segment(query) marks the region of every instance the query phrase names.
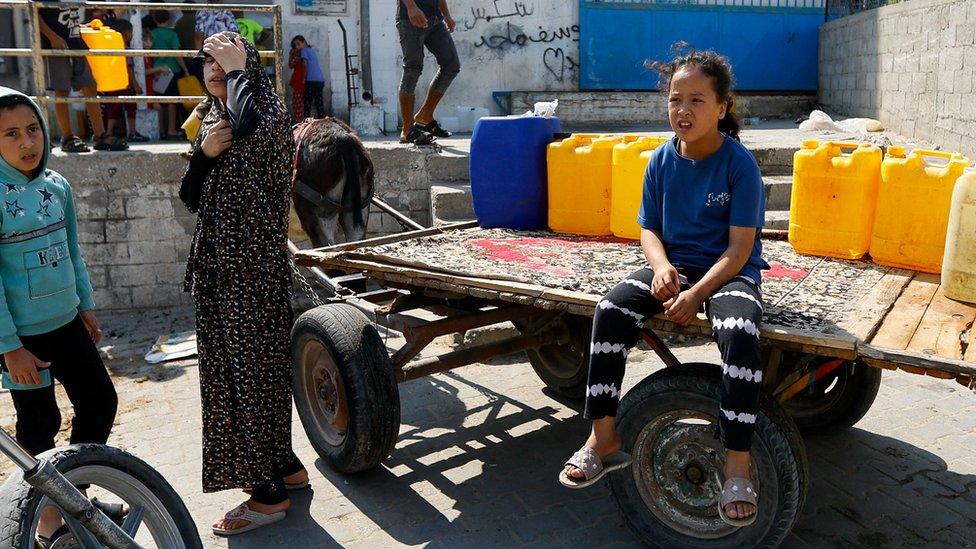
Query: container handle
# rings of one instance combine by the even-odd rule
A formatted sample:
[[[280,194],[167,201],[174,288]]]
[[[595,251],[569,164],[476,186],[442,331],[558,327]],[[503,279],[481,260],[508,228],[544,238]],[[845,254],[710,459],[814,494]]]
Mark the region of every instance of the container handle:
[[[824,144],[841,149],[856,149],[860,147],[865,144],[861,142],[845,141],[829,141]]]
[[[962,159],[962,156],[956,153],[952,153],[944,151],[931,150],[917,148],[912,150],[911,154],[919,156],[925,156],[945,159],[947,160]]]

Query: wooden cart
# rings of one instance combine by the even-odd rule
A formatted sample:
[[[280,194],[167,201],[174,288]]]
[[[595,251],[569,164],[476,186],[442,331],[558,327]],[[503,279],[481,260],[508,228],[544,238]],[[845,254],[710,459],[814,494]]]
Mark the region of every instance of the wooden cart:
[[[800,513],[809,479],[801,432],[829,432],[849,428],[865,415],[878,393],[882,369],[895,369],[956,381],[976,391],[976,345],[968,345],[976,307],[945,298],[938,277],[870,264],[797,255],[785,241],[766,241],[764,253],[772,268],[764,274],[763,377],[764,394],[753,441],[753,475],[761,495],[758,520],[749,528],[730,528],[717,516],[716,507],[724,451],[715,436],[722,367],[710,364],[681,364],[657,333],[712,335],[703,314],[689,326],[678,326],[659,316],[645,323],[644,339],[668,367],[642,380],[623,396],[617,419],[625,447],[636,458],[632,468],[608,476],[612,492],[632,530],[646,543],[657,546],[774,546],[786,537]],[[295,399],[304,427],[318,453],[339,472],[353,472],[376,466],[393,451],[399,428],[399,399],[396,384],[506,354],[525,352],[534,370],[553,393],[570,403],[578,403],[585,393],[589,342],[593,310],[605,291],[644,263],[637,243],[610,239],[481,229],[471,222],[296,253],[296,261],[325,278],[324,269],[352,274],[326,281],[336,290],[329,303],[307,311],[297,320],[293,333]],[[520,333],[507,339],[422,359],[414,359],[435,337],[511,320]],[[373,323],[402,332],[407,342],[390,357]],[[436,321],[410,314],[420,309],[437,314]]]

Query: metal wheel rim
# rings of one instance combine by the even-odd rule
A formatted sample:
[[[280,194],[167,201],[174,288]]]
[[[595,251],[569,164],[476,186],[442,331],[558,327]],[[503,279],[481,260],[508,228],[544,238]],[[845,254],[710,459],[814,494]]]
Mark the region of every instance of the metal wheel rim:
[[[110,492],[127,505],[131,514],[141,508],[144,513],[142,519],[136,526],[137,530],[128,534],[134,538],[143,524],[152,537],[156,547],[165,549],[183,547],[183,538],[175,521],[165,506],[149,487],[128,473],[106,465],[88,465],[72,469],[62,475],[74,485],[89,484]],[[49,505],[56,505],[49,497],[43,496],[39,503],[38,510],[31,525],[29,539],[36,539],[37,529],[41,514],[39,511]]]
[[[312,418],[316,428],[328,444],[338,447],[343,444],[348,424],[348,404],[343,381],[335,360],[330,351],[316,339],[309,339],[303,348],[301,362],[302,368],[301,387],[297,390],[301,391],[312,411]]]
[[[585,368],[587,356],[586,351],[586,344],[589,340],[589,335],[584,334],[582,338],[577,335],[578,330],[573,324],[566,322],[565,316],[552,320],[548,327],[560,335],[562,340],[564,335],[567,343],[560,345],[556,344],[543,347],[534,351],[547,371],[556,378],[562,380],[571,380],[578,375],[581,367]],[[532,332],[538,329],[537,323],[530,323],[527,331]]]
[[[634,445],[634,460],[632,471],[636,487],[647,508],[663,523],[676,532],[699,539],[718,539],[739,530],[723,522],[716,509],[722,489],[715,474],[723,469],[725,448],[714,436],[716,416],[698,411],[685,409],[669,411],[656,417],[645,426],[638,435]],[[757,490],[761,490],[758,479],[755,451],[750,473]]]
[[[851,363],[847,362],[820,380],[816,381],[811,387],[802,391],[783,403],[788,413],[796,419],[815,418],[827,412],[836,406],[843,396],[853,372]],[[837,383],[831,387],[835,379]]]

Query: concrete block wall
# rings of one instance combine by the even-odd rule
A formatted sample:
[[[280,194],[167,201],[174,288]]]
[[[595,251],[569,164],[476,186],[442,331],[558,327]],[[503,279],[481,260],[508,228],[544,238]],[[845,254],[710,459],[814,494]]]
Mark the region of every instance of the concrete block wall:
[[[65,154],[55,150],[49,167],[64,175],[72,185],[76,205],[80,243],[89,268],[97,307],[101,310],[121,310],[190,305],[190,296],[182,291],[185,263],[197,218],[187,211],[177,196],[186,161],[178,154],[186,148],[179,145],[154,146],[150,148],[135,147],[130,151],[111,153]],[[368,143],[376,171],[376,195],[424,226],[430,225],[430,187],[432,183],[467,180],[467,155],[403,145]],[[401,227],[389,216],[371,212],[369,223],[369,237],[398,232]]]
[[[109,154],[103,153],[70,155],[55,151],[49,166],[64,175],[72,186],[77,212],[80,244],[88,266],[94,290],[94,299],[99,310],[117,310],[176,306],[190,303],[189,295],[182,293],[183,272],[195,221],[178,198],[179,185],[186,161],[173,149],[163,153],[150,153],[144,149]]]
[[[976,159],[976,87],[973,80],[976,75],[976,2],[969,0],[911,0],[831,21],[821,27],[819,50],[819,101],[829,109],[844,115],[878,118],[891,130],[907,136],[941,145],[945,150],[963,153]]]

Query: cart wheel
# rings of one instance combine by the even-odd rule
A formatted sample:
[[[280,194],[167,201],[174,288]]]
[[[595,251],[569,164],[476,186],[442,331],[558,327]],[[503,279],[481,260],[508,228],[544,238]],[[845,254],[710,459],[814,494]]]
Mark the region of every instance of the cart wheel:
[[[537,317],[514,321],[516,328],[522,333],[533,333],[544,327],[568,333],[566,344],[553,344],[533,350],[526,351],[530,364],[546,386],[563,397],[576,400],[585,398],[588,369],[588,350],[592,329],[592,319],[583,317],[564,314],[552,320]]]
[[[391,453],[396,443],[400,424],[399,394],[391,360],[376,329],[360,311],[346,304],[330,304],[309,310],[299,317],[292,330],[293,382],[296,407],[305,430],[315,450],[334,469],[343,473],[352,473],[375,467]]]
[[[665,369],[645,379],[626,394],[620,406],[617,425],[625,447],[634,457],[633,467],[610,474],[611,490],[629,526],[644,543],[656,547],[739,547],[776,546],[786,537],[797,519],[806,494],[808,473],[803,443],[792,421],[774,400],[764,395],[752,442],[752,477],[760,494],[756,522],[749,527],[735,528],[722,521],[716,508],[721,489],[715,477],[716,470],[721,473],[724,463],[724,448],[715,436],[721,386],[721,367],[707,364],[687,364]]]
[[[828,434],[845,430],[856,424],[867,413],[877,396],[881,383],[882,371],[857,361],[849,361],[809,387],[782,404],[801,431],[808,434]],[[784,359],[783,365],[790,364],[794,357],[799,361],[799,356],[787,355]]]

